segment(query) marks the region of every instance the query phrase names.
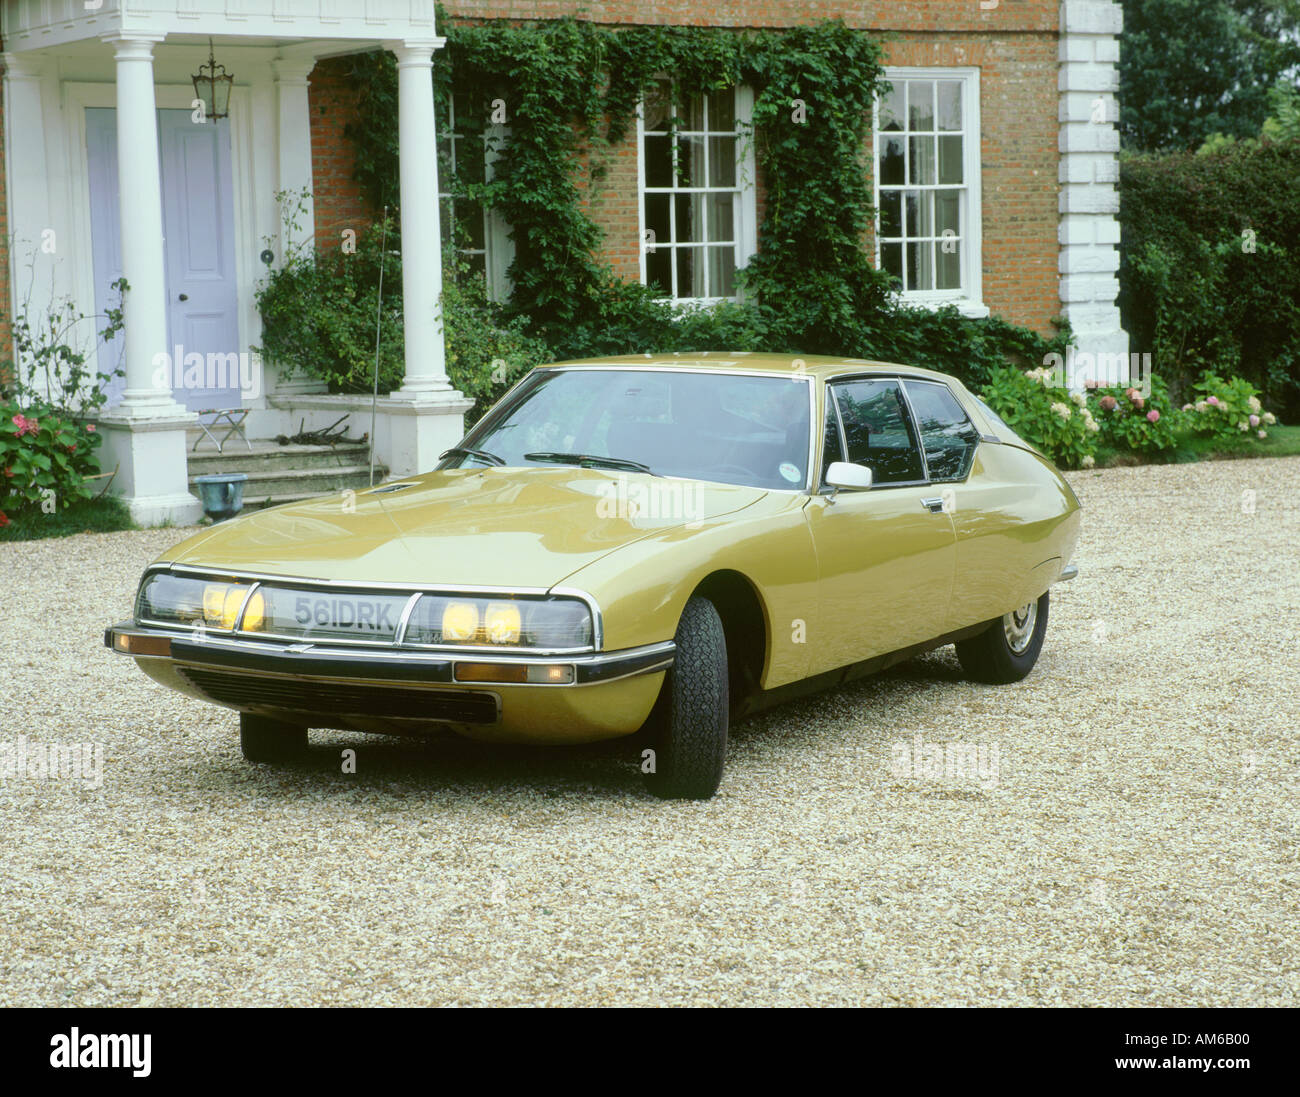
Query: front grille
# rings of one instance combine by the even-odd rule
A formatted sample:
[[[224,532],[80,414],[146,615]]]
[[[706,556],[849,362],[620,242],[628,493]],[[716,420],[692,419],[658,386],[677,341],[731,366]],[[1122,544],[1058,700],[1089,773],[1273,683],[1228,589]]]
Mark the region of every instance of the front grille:
[[[375,686],[334,682],[320,679],[304,680],[235,673],[181,664],[176,670],[214,702],[237,707],[261,706],[336,717],[397,717],[472,724],[491,724],[498,720],[497,699],[493,694],[473,691],[413,688],[394,685]]]

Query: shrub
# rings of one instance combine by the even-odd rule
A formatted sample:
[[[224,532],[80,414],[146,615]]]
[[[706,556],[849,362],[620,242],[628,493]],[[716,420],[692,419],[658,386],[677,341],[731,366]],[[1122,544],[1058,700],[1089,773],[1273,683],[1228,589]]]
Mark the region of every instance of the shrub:
[[[1190,400],[1195,380],[1206,370],[1242,376],[1259,390],[1262,401],[1287,419],[1300,415],[1300,140],[1261,140],[1224,143],[1213,152],[1131,156],[1121,158],[1121,224],[1120,308],[1134,348],[1149,349],[1176,402]]]
[[[550,360],[547,344],[524,333],[521,321],[505,321],[498,306],[488,299],[484,278],[462,269],[448,272],[443,291],[443,311],[448,375],[455,387],[476,402],[466,416],[466,428],[473,424],[521,377],[535,365]]]
[[[1067,390],[1053,385],[1053,374],[1046,367],[1027,371],[1006,367],[994,371],[989,381],[981,390],[981,397],[1002,419],[1026,441],[1036,446],[1057,465],[1066,468],[1090,467],[1095,463],[1096,441],[1100,429],[1082,393],[1071,395]]]
[[[1225,440],[1244,436],[1260,439],[1267,437],[1267,428],[1277,421],[1272,413],[1264,411],[1258,392],[1248,381],[1241,377],[1226,379],[1208,371],[1195,386],[1199,399],[1184,406],[1184,411],[1189,417],[1192,429],[1197,433]]]
[[[15,399],[0,401],[0,477],[3,481],[3,491],[0,495],[0,525],[8,525],[9,518],[42,511],[48,513],[65,510],[78,500],[89,498],[92,493],[86,478],[100,472],[95,452],[102,441],[93,424],[85,423],[48,405],[31,405],[24,408]]]
[[[401,259],[398,226],[373,224],[358,235],[354,252],[333,248],[307,248],[294,255],[265,279],[256,292],[264,328],[262,345],[256,349],[268,359],[303,376],[324,380],[332,393],[366,393],[373,390],[376,355],[376,323],[379,318],[381,260],[382,256],[382,322],[379,347],[379,391],[385,394],[401,386],[404,374]],[[546,344],[525,334],[523,320],[506,320],[501,309],[488,299],[483,279],[455,260],[453,249],[446,249],[450,262],[444,270],[443,309],[448,376],[453,386],[476,401],[467,418],[472,423],[530,367],[549,358]]]
[[[1100,427],[1099,435],[1102,442],[1114,448],[1149,454],[1174,450],[1185,427],[1185,416],[1171,404],[1167,386],[1163,379],[1153,375],[1151,379],[1150,394],[1144,397],[1138,388],[1123,386],[1089,386],[1086,397],[1088,406]]]

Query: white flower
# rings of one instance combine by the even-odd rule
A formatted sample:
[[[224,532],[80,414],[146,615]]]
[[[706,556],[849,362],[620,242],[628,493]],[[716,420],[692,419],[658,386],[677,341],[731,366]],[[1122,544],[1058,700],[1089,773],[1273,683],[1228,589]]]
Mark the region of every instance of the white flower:
[[[1251,396],[1248,402],[1251,412],[1258,413],[1261,411],[1261,404],[1257,397]]]
[[[1258,438],[1262,439],[1267,436],[1267,431],[1261,429],[1257,432]]]
[[[1081,462],[1083,468],[1092,468],[1095,464],[1095,458],[1091,455],[1086,455]]]
[[[1195,409],[1198,413],[1202,413],[1206,411],[1207,406],[1206,402],[1202,400],[1195,403]]]
[[[1271,425],[1276,424],[1276,416],[1270,412],[1266,412],[1263,416],[1264,423]]]
[[[1072,412],[1069,406],[1063,403],[1055,402],[1051,406],[1051,411],[1059,415],[1064,420],[1068,420],[1071,416]]]
[[[1245,420],[1240,420],[1237,425],[1239,430],[1243,432],[1249,430],[1249,423]]]
[[[1094,433],[1099,432],[1100,428],[1096,421],[1090,418],[1086,422],[1086,429],[1090,432]]]
[[[1074,403],[1081,408],[1085,408],[1087,401],[1086,393],[1079,391],[1072,394],[1071,398]]]

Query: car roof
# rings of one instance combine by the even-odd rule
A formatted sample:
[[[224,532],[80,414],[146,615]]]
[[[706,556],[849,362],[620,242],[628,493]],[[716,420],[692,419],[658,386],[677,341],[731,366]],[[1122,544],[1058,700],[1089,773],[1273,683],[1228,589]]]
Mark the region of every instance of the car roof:
[[[892,375],[901,373],[912,376],[950,382],[956,379],[949,375],[924,368],[857,358],[820,355],[794,355],[737,351],[729,352],[714,351],[662,354],[642,354],[583,359],[552,363],[537,367],[542,369],[585,366],[625,368],[667,368],[700,369],[749,373],[764,372],[779,374],[801,372],[814,377],[827,378],[845,374],[878,373]]]

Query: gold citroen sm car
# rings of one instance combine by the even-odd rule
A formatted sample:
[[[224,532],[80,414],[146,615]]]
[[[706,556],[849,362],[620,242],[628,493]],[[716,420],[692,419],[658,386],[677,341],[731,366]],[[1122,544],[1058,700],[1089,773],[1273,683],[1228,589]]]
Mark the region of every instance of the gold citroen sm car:
[[[450,731],[482,740],[567,744],[642,734],[641,768],[654,794],[707,799],[720,785],[730,722],[802,692],[832,686],[950,642],[971,679],[1004,684],[1027,676],[1043,647],[1051,585],[1077,573],[1069,561],[1080,531],[1079,500],[1051,464],[954,378],[925,370],[859,360],[716,354],[600,359],[543,366],[526,375],[431,471],[363,491],[276,507],[206,528],[151,563],[141,579],[133,619],[107,629],[105,642],[163,685],[239,712],[242,753],[255,763],[286,760],[306,749],[309,727],[396,734]]]

